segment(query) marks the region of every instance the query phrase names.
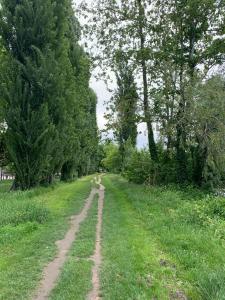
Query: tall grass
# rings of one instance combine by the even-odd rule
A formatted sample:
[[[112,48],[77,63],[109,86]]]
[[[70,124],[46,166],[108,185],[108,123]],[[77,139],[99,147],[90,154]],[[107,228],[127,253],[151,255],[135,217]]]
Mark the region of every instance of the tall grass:
[[[17,200],[19,199],[12,199],[14,200],[6,201],[0,201],[0,226],[11,225],[17,225],[21,223],[29,222],[33,222],[44,223],[47,219],[49,215],[49,210],[41,204],[40,203],[36,203],[32,200],[28,201],[27,199]]]
[[[0,196],[2,192],[3,193],[4,193],[9,191],[12,184],[12,181],[10,180],[3,180],[5,181],[0,181]]]
[[[136,213],[151,237],[153,237],[160,250],[163,254],[176,268],[176,272],[179,280],[189,287],[187,296],[191,299],[218,300],[225,300],[225,234],[225,198],[212,196],[193,188],[177,188],[173,186],[169,187],[146,187],[129,183],[120,177],[111,175],[113,176],[108,177],[112,180],[114,189],[119,190],[128,200],[129,204]]]
[[[11,192],[4,192],[0,193],[0,226],[13,225],[15,226],[27,222],[31,222],[44,223],[48,219],[49,215],[49,209],[40,201],[38,201],[34,198],[44,193],[53,188],[39,188],[28,191],[22,192],[23,191]],[[7,183],[4,184],[7,186]]]
[[[45,188],[41,187],[29,191],[3,192],[1,189],[0,196],[0,300],[11,299],[23,300],[32,299],[33,293],[41,278],[44,266],[56,255],[57,248],[55,241],[62,239],[69,226],[70,216],[78,213],[84,205],[84,201],[87,197],[90,191],[92,175],[78,180],[72,183],[59,183],[52,187]]]

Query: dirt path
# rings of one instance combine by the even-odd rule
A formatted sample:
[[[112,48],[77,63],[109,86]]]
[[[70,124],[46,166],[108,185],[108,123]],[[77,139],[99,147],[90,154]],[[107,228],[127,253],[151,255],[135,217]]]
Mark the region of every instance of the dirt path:
[[[78,233],[80,225],[85,219],[90,208],[93,200],[96,193],[100,193],[97,189],[93,188],[82,210],[79,215],[74,215],[76,216],[71,217],[71,223],[70,227],[65,236],[63,240],[57,241],[56,243],[58,247],[58,251],[57,255],[52,262],[49,263],[45,268],[43,272],[43,278],[32,300],[42,300],[47,299],[50,293],[53,289],[60,274],[61,269],[65,262],[69,251],[72,245],[76,238],[76,234]]]
[[[101,242],[102,222],[103,209],[104,201],[104,187],[105,186],[101,185],[101,181],[100,178],[98,183],[100,188],[99,189],[98,211],[98,220],[96,228],[96,238],[95,251],[93,257],[92,255],[92,259],[94,263],[94,265],[92,269],[92,283],[93,287],[87,297],[88,300],[96,300],[100,299],[100,285],[99,274],[101,263],[102,258],[101,257]]]

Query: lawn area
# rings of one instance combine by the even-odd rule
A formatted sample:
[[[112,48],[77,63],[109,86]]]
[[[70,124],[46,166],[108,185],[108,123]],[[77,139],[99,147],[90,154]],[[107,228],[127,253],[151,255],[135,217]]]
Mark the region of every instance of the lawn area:
[[[101,274],[102,290],[103,299],[109,300],[140,299],[157,299],[161,300],[168,299],[185,299],[184,294],[190,299],[221,300],[225,299],[225,199],[212,197],[194,189],[179,190],[174,188],[153,187],[149,188],[129,183],[118,175],[106,175],[102,181],[106,188],[103,228],[103,262]]]
[[[80,225],[80,230],[68,256],[67,261],[63,267],[61,275],[55,288],[52,292],[50,296],[50,300],[84,300],[88,294],[92,287],[91,282],[92,269],[93,263],[90,258],[93,254],[95,249],[96,229],[97,220],[98,198],[96,194],[90,210],[85,221]]]
[[[12,181],[10,180],[2,180],[4,181],[0,181],[0,194],[3,193],[7,192],[9,191],[12,184]]]
[[[25,192],[6,192],[6,187],[11,185],[4,184],[4,188],[0,194],[0,299],[8,300],[31,299],[32,294],[41,278],[44,265],[55,256],[57,248],[55,242],[63,237],[69,226],[69,217],[79,212],[83,206],[91,188],[91,182],[92,176],[77,180],[75,183],[61,184],[56,184],[55,186],[47,188],[40,188]]]
[[[187,299],[198,300],[225,300],[225,199],[211,196],[194,188],[179,189],[175,187],[148,187],[130,183],[118,175],[104,175],[102,182],[106,189],[104,203],[102,237],[101,243],[102,261],[100,276],[101,289],[100,294],[102,300],[183,300]],[[92,181],[93,177],[89,176],[69,184],[57,184],[53,187],[36,189],[26,192],[0,193],[0,300],[31,299],[34,292],[41,278],[44,266],[56,256],[56,250],[55,241],[63,238],[69,226],[69,216],[79,213],[92,187],[97,187]],[[52,300],[85,300],[92,287],[92,268],[94,263],[91,259],[96,245],[96,229],[98,210],[98,195],[96,194],[86,218],[81,225],[56,284],[49,297]]]

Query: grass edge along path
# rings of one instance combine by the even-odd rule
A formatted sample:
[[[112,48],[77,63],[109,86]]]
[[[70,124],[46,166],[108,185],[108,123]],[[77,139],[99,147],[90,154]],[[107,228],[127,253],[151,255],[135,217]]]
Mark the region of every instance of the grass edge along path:
[[[80,225],[86,218],[89,210],[93,201],[95,195],[97,191],[95,188],[92,188],[91,192],[88,198],[86,199],[84,207],[78,215],[73,215],[71,218],[70,227],[65,236],[62,240],[57,240],[56,244],[58,248],[57,253],[55,257],[44,269],[43,274],[43,278],[38,289],[33,298],[35,300],[42,300],[47,298],[55,286],[57,280],[60,274],[61,269],[67,259],[67,255],[73,243],[76,239],[76,235],[79,231]]]
[[[118,189],[113,179],[118,177],[115,175],[108,175],[103,178],[103,183],[106,189],[103,222],[103,240],[102,247],[103,263],[101,271],[101,291],[103,299],[112,300],[136,299],[141,300],[160,299],[158,300],[179,299],[186,299],[185,292],[186,287],[176,276],[176,270],[173,266],[166,268],[160,266],[159,259],[165,257],[161,250],[158,247],[154,238],[145,228],[144,224],[140,220],[137,212],[133,209],[128,197],[122,188]]]
[[[107,191],[105,205],[105,211],[103,237],[103,244],[104,266],[102,275],[104,299],[124,299],[126,293],[122,288],[127,289],[127,299],[146,299],[146,293],[150,295],[147,299],[184,299],[183,290],[186,298],[194,300],[225,300],[225,258],[224,254],[225,246],[225,237],[224,233],[225,223],[225,198],[213,196],[192,187],[182,189],[174,186],[165,187],[149,187],[133,184],[118,175],[107,175],[104,180]],[[115,290],[121,291],[122,296],[116,294]],[[147,281],[150,289],[146,290],[146,281]],[[122,237],[122,241],[117,240]],[[160,295],[164,291],[164,295]]]
[[[105,192],[105,188],[101,183],[101,178],[99,178],[98,185],[99,183],[99,187],[98,196],[99,196],[98,203],[98,220],[96,228],[96,238],[94,256],[93,254],[92,259],[94,263],[92,270],[92,284],[93,288],[92,289],[88,295],[87,299],[90,300],[99,299],[100,293],[100,269],[102,261],[101,247],[102,233],[103,212],[104,202]]]
[[[0,228],[0,299],[20,300],[31,299],[34,291],[41,278],[42,271],[45,265],[54,258],[57,248],[54,241],[62,238],[69,227],[69,217],[74,214],[78,213],[83,206],[84,201],[90,192],[93,176],[89,176],[80,179],[73,183],[59,184],[52,188],[43,189],[43,188],[28,192],[3,193],[0,197],[0,205],[3,204],[0,216],[0,218],[5,215],[5,203],[8,206],[12,204],[17,206],[17,201],[20,209],[30,207],[30,203],[40,203],[43,207],[49,211],[49,216],[42,224],[35,221],[27,221],[21,216],[18,220],[23,223],[4,225]],[[10,213],[10,206],[8,210]]]
[[[50,296],[50,300],[74,300],[72,299],[80,300],[89,299],[93,300],[99,299],[100,293],[99,271],[101,263],[101,241],[102,219],[104,200],[104,188],[101,184],[101,178],[99,177],[96,184],[99,188],[91,207],[85,220],[81,225],[80,230],[74,243],[70,251],[55,288]]]
[[[62,269],[56,285],[49,297],[50,300],[85,300],[88,293],[92,288],[91,280],[92,274],[93,261],[91,258],[94,252],[95,247],[96,227],[97,222],[98,202],[98,194],[96,194],[91,207],[85,220],[81,225],[76,240],[73,244],[70,250],[66,261]]]

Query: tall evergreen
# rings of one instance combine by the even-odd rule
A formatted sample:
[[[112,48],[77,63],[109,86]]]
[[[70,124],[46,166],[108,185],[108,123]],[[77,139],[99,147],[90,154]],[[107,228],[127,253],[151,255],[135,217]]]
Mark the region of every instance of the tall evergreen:
[[[93,91],[90,89],[89,85],[91,73],[90,72],[90,59],[79,44],[79,41],[81,33],[81,28],[72,8],[71,2],[69,0],[68,29],[67,36],[69,37],[68,42],[68,55],[71,67],[73,80],[72,83],[73,93],[70,93],[70,102],[69,109],[67,113],[67,120],[70,120],[69,125],[66,135],[67,135],[67,142],[65,154],[65,160],[62,167],[61,174],[61,179],[65,181],[71,180],[77,176],[81,176],[93,171],[96,169],[95,163],[98,146],[98,139],[96,113],[97,98]]]
[[[73,135],[71,138],[71,142],[75,144],[70,151],[66,150],[68,155],[62,169],[62,180],[71,180],[76,176],[80,176],[90,173],[95,167],[95,157],[98,147],[97,121],[96,118],[96,109],[97,101],[96,96],[93,91],[89,88],[90,74],[90,60],[76,40],[74,40],[70,49],[70,59],[74,74],[74,83],[75,89],[74,102],[75,104],[73,112],[74,116],[72,126],[74,126]],[[78,30],[78,25],[76,20],[73,20],[73,33]],[[75,147],[77,151],[74,151]]]
[[[74,15],[71,0],[23,0],[19,1],[13,0],[2,0],[0,11],[0,33],[8,61],[2,70],[1,98],[6,102],[5,119],[7,126],[6,138],[9,155],[15,169],[16,178],[14,186],[23,189],[27,189],[42,183],[51,183],[56,172],[62,172],[62,179],[72,179],[78,171],[81,160],[88,161],[93,153],[89,149],[87,155],[83,158],[82,142],[87,147],[89,136],[83,134],[86,128],[94,130],[95,144],[97,140],[96,117],[90,118],[90,113],[95,114],[96,99],[89,88],[90,70],[88,58],[78,43],[79,37],[79,25]],[[87,127],[87,119],[90,123]]]
[[[2,40],[9,58],[9,62],[6,68],[5,72],[3,96],[6,103],[6,110],[5,119],[8,127],[6,135],[7,145],[10,157],[14,164],[16,176],[15,186],[24,189],[30,188],[38,184],[42,179],[44,174],[48,172],[48,166],[51,159],[50,155],[52,146],[54,130],[54,126],[48,112],[48,103],[50,96],[49,89],[53,83],[51,72],[54,63],[52,47],[52,43],[55,37],[53,7],[51,1],[39,0],[35,1],[27,0],[21,1],[9,0],[3,0],[1,9],[0,24]]]

